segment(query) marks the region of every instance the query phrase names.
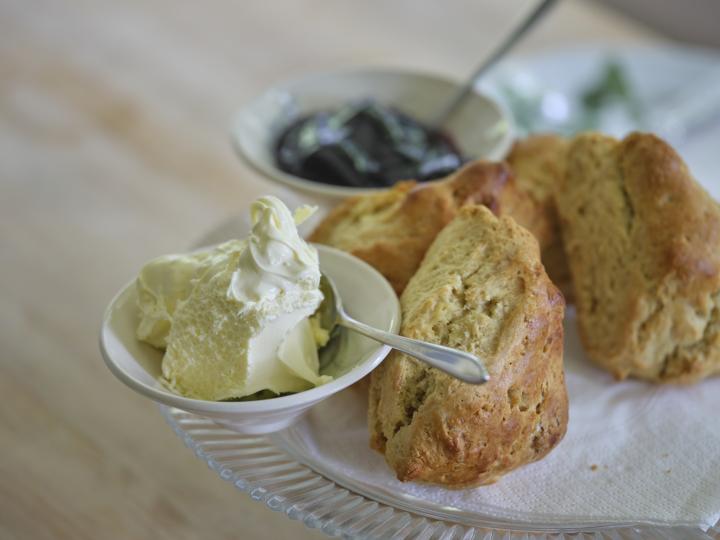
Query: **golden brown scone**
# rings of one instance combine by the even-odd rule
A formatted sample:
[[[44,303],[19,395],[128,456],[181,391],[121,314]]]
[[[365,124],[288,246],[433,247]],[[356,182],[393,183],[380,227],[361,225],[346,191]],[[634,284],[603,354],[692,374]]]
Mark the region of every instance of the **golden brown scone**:
[[[598,134],[585,134],[577,137],[569,148],[566,177],[557,199],[566,250],[573,278],[580,334],[588,356],[619,378],[635,376],[656,381],[694,381],[720,371],[720,207],[691,176],[682,160],[670,146],[653,135],[636,133],[620,141]]]
[[[485,206],[466,206],[438,236],[401,297],[403,317],[401,335],[455,347],[475,354],[485,360],[492,379],[484,385],[470,385],[395,351],[371,374],[369,425],[372,447],[384,453],[387,462],[400,480],[428,482],[456,488],[488,484],[517,467],[542,458],[560,441],[566,431],[568,407],[562,364],[564,303],[561,295],[544,272],[536,239],[509,217],[497,218]]]
[[[550,134],[529,135],[526,139],[517,141],[506,158],[515,176],[518,188],[528,194],[539,210],[534,213],[538,222],[532,227],[520,222],[536,234],[540,245],[542,261],[551,280],[560,288],[568,302],[572,302],[572,283],[564,251],[554,197],[554,193],[560,184],[564,175],[566,154],[569,141],[562,136]]]
[[[431,243],[444,226],[452,220],[463,205],[470,203],[483,204],[495,212],[511,211],[520,214],[530,225],[534,220],[532,213],[538,210],[528,196],[516,190],[507,164],[479,161],[467,165],[446,179],[419,184],[413,181],[400,182],[391,189],[348,199],[332,210],[309,237],[310,241],[329,245],[351,253],[369,263],[385,276],[400,295],[410,278],[414,274]]]

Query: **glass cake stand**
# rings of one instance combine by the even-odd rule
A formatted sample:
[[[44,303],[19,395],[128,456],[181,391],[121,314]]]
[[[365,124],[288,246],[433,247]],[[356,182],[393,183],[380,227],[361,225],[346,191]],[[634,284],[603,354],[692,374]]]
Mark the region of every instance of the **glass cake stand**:
[[[489,507],[473,512],[374,486],[359,475],[341,474],[329,466],[323,452],[312,452],[294,436],[292,429],[270,436],[243,436],[216,425],[213,421],[162,406],[162,414],[181,439],[222,478],[272,509],[332,536],[356,538],[499,540],[529,539],[657,539],[720,540],[720,522],[705,531],[696,528],[631,522],[599,522],[577,516],[511,515]],[[650,127],[654,125],[679,148],[694,174],[713,196],[720,199],[720,184],[717,180],[717,141],[720,134],[720,123],[705,121],[717,117],[720,105],[716,92],[694,93],[699,89],[712,89],[720,62],[717,52],[674,46],[628,48],[589,47],[537,55],[523,61],[505,62],[505,68],[487,76],[482,85],[485,90],[501,94],[510,109],[517,109],[500,90],[517,80],[535,92],[525,99],[553,98],[557,114],[557,96],[565,96],[570,113],[580,90],[598,78],[598,69],[611,59],[620,64],[647,112],[658,111],[662,114],[645,118]],[[205,245],[247,235],[248,225],[244,218],[238,217],[211,231],[198,244]],[[558,131],[569,126],[536,126],[527,129]],[[685,122],[671,122],[663,127],[668,111]],[[317,202],[305,199],[288,200],[289,192],[285,199],[292,207],[303,202]],[[673,105],[688,104],[693,107],[676,109]],[[513,94],[529,89],[520,85]],[[699,80],[704,84],[687,84]]]
[[[323,467],[322,457],[304,452],[301,445],[294,443],[291,433],[257,436],[241,435],[218,425],[209,419],[193,415],[177,409],[160,406],[161,412],[168,423],[189,448],[224,480],[232,482],[236,488],[272,509],[332,536],[354,539],[391,538],[395,540],[412,539],[462,540],[569,539],[618,540],[659,539],[720,540],[720,522],[707,531],[689,527],[673,527],[634,523],[578,524],[552,523],[540,515],[537,522],[512,521],[441,505],[402,494],[379,490],[348,477],[338,478]]]

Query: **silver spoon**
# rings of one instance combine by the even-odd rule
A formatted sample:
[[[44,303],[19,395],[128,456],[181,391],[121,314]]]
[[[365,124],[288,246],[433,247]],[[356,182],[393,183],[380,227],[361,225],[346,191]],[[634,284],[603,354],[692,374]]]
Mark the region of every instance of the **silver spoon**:
[[[441,370],[458,379],[473,384],[481,384],[489,381],[489,375],[482,361],[474,355],[448,347],[409,338],[376,329],[352,318],[344,311],[341,299],[332,280],[323,274],[320,281],[320,288],[324,296],[320,309],[321,326],[331,331],[338,325],[357,332],[372,339],[385,344]]]
[[[458,108],[467,97],[472,94],[475,84],[484,73],[488,70],[509,50],[521,39],[524,35],[552,6],[557,0],[542,0],[536,7],[522,22],[480,65],[473,73],[463,86],[449,99],[447,105],[444,107],[431,125],[437,129],[443,126],[448,119]]]

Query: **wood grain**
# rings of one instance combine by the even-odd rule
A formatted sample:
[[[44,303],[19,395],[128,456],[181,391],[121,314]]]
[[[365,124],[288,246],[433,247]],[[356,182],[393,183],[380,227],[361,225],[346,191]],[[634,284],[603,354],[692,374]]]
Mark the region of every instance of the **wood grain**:
[[[533,3],[528,0],[500,2],[449,1],[343,2],[319,0],[276,2],[201,2],[78,0],[1,0],[0,7],[0,293],[0,396],[0,539],[68,539],[320,538],[320,534],[271,512],[218,479],[185,449],[163,422],[155,406],[122,386],[105,368],[98,353],[97,336],[102,310],[115,291],[152,255],[184,249],[224,218],[243,211],[255,196],[268,192],[288,196],[288,192],[263,180],[237,161],[228,142],[227,129],[232,111],[271,83],[307,72],[361,64],[412,66],[463,77],[487,48]],[[568,0],[520,47],[524,52],[583,41],[645,42],[656,38],[649,32],[592,3]]]

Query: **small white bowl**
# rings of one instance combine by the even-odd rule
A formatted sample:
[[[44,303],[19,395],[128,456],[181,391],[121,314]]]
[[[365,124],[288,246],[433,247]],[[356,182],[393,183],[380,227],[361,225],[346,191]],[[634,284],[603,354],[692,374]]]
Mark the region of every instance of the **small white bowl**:
[[[135,333],[138,321],[136,289],[133,282],[120,291],[111,302],[104,315],[100,338],[100,349],[107,365],[114,375],[133,390],[160,403],[211,419],[235,431],[245,434],[260,434],[278,431],[291,425],[312,406],[356,382],[375,368],[389,354],[390,348],[352,332],[342,332],[339,337],[333,360],[324,372],[334,375],[335,380],[316,388],[290,395],[271,399],[237,402],[217,402],[187,398],[171,392],[160,381],[162,352],[137,340]],[[368,264],[348,254],[326,246],[316,245],[319,253],[321,270],[335,281],[344,304],[350,314],[361,321],[383,330],[397,333],[400,323],[400,307],[397,297],[387,280]]]
[[[423,122],[430,122],[459,86],[457,82],[435,75],[405,71],[375,68],[318,74],[276,85],[246,105],[234,118],[231,135],[235,147],[240,156],[268,178],[306,192],[339,198],[378,190],[328,185],[310,181],[284,172],[276,167],[273,150],[277,136],[297,118],[312,112],[337,108],[347,103],[371,97],[383,104],[394,106]],[[489,97],[475,93],[468,97],[460,109],[453,114],[446,128],[467,158],[497,160],[503,158],[511,144],[513,135],[509,116],[499,103]]]

